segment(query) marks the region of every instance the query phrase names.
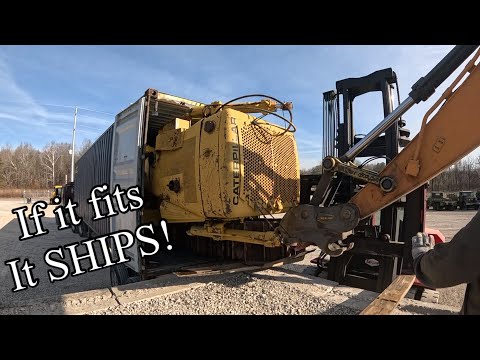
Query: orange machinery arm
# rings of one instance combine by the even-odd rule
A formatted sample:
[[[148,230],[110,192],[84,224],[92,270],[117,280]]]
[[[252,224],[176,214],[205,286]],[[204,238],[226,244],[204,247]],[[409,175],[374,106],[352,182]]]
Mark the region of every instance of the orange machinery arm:
[[[475,62],[479,57],[478,51],[462,72],[424,117],[421,130],[407,146],[390,162],[380,174],[380,178],[388,177],[392,179],[395,187],[391,192],[385,192],[378,186],[374,184],[368,184],[349,201],[359,209],[359,218],[362,219],[389,205],[405,195],[421,186],[451,165],[468,154],[480,145],[480,72]],[[452,91],[461,79],[467,72],[469,75],[456,91]],[[426,123],[428,116],[440,105],[437,113]]]
[[[424,117],[420,132],[385,168],[379,175],[379,183],[369,183],[352,198],[348,203],[329,207],[320,207],[334,173],[339,167],[334,165],[339,163],[345,165],[404,113],[416,103],[427,100],[438,86],[462,64],[475,50],[478,46],[456,46],[425,78],[421,78],[413,87],[409,97],[403,102],[359,143],[338,159],[329,157],[325,158],[322,164],[327,171],[323,174],[311,201],[289,210],[276,230],[285,244],[313,243],[332,256],[340,255],[345,249],[337,246],[346,235],[358,225],[359,221],[382,209],[421,186],[480,145],[480,71],[475,63],[480,55],[479,49],[462,72]],[[427,124],[427,120],[436,109],[438,110]],[[460,84],[466,74],[466,79]]]

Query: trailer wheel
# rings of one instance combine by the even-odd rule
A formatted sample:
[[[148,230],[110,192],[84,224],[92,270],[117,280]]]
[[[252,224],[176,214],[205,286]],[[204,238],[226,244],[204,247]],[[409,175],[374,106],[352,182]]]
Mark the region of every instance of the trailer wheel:
[[[110,273],[111,285],[113,286],[117,286],[127,284],[129,281],[129,275],[127,267],[122,263],[123,264],[117,264],[113,266],[110,267]]]
[[[79,235],[82,237],[88,237],[88,227],[83,223],[82,222],[79,226]]]
[[[84,234],[84,230],[83,223],[80,223],[78,226],[78,234],[80,237],[84,237],[83,232]]]
[[[132,276],[134,277],[130,277],[127,281],[127,283],[133,283],[141,281],[141,280],[140,276]]]
[[[70,226],[70,219],[69,214],[68,212],[64,214],[64,218],[66,225]]]

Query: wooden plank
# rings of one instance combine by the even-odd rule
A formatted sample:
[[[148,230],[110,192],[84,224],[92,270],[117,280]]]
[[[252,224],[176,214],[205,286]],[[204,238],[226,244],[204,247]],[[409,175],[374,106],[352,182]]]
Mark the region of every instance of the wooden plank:
[[[228,273],[247,272],[258,271],[281,266],[303,260],[304,256],[309,252],[302,252],[292,256],[272,261],[272,262],[263,263],[262,265],[249,265],[242,263],[237,263],[222,265],[213,265],[209,267],[187,267],[173,273],[179,276],[204,275],[208,275]]]
[[[415,280],[415,275],[401,275],[396,278],[380,295],[381,299],[389,301],[398,302],[407,294],[412,285]]]
[[[404,297],[407,294],[415,280],[415,275],[400,275],[366,308],[359,315],[388,315],[392,313],[395,309],[398,304]]]
[[[393,312],[396,307],[397,303],[390,301],[377,298],[371,303],[371,304],[360,313],[360,315],[389,315]]]

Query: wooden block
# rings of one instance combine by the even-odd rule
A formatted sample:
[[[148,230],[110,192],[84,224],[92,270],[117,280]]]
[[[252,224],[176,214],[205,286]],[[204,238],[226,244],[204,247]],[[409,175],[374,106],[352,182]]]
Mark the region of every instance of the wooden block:
[[[359,315],[388,315],[392,313],[395,309],[398,304],[404,297],[408,292],[415,280],[415,275],[400,275],[366,308]]]

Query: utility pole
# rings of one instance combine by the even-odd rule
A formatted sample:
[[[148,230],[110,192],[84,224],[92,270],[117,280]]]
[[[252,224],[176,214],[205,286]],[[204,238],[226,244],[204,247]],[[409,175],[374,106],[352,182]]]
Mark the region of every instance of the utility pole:
[[[75,143],[76,125],[77,117],[78,107],[75,107],[74,122],[72,139],[71,158],[71,172],[70,181],[73,182],[74,180],[74,163]]]

